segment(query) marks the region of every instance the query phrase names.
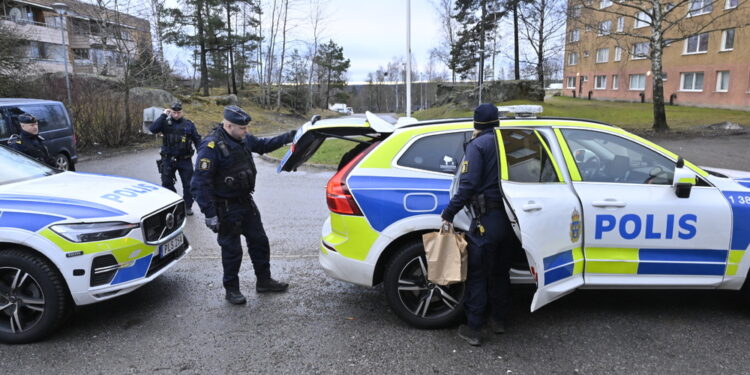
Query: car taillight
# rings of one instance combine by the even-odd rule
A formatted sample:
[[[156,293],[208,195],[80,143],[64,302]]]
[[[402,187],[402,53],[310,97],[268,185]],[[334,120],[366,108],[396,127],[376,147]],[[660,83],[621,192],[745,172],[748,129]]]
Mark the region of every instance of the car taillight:
[[[346,180],[349,174],[356,166],[379,142],[375,142],[348,163],[329,180],[326,186],[326,198],[329,210],[335,213],[349,215],[363,216],[363,215],[346,184]]]

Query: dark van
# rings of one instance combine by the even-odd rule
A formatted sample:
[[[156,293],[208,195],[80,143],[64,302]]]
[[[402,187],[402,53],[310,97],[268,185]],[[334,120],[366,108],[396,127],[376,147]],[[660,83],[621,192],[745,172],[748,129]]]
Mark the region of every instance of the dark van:
[[[77,160],[75,133],[69,116],[64,106],[61,102],[45,100],[32,99],[0,98],[0,144],[5,145],[12,134],[20,134],[21,128],[17,118],[21,113],[30,113],[38,119],[39,133],[44,139],[49,152],[55,159],[57,168],[63,170],[75,170],[75,164]]]

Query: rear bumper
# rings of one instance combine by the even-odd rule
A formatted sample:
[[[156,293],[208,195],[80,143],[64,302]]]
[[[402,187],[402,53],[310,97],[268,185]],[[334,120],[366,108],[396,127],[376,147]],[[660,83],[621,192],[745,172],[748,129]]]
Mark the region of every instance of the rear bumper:
[[[321,241],[319,256],[319,261],[326,274],[330,277],[343,281],[365,286],[372,286],[373,276],[375,266],[366,262],[345,257],[338,253],[328,249],[325,243]]]

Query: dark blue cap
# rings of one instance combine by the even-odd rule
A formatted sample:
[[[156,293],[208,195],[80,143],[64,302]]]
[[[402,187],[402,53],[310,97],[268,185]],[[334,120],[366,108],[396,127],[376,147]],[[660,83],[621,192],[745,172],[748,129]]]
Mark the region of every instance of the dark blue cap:
[[[174,101],[176,102],[172,103],[170,108],[174,111],[182,111],[182,103],[179,101]]]
[[[20,115],[19,114],[18,119],[19,123],[24,123],[29,124],[38,122],[37,121],[37,120],[33,115],[26,113],[24,113]]]
[[[223,115],[224,119],[234,124],[245,126],[251,121],[251,116],[244,111],[239,107],[231,105],[233,106],[225,106]]]
[[[494,127],[499,126],[498,113],[497,107],[492,104],[484,103],[475,108],[474,113],[474,128],[478,130],[482,130]]]

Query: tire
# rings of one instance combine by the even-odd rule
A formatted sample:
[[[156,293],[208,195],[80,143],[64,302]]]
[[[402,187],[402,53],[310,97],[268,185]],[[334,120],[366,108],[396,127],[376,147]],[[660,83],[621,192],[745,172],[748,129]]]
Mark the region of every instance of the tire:
[[[63,280],[55,268],[45,259],[40,256],[30,252],[17,249],[0,250],[0,342],[11,344],[27,343],[39,340],[47,336],[59,327],[72,310],[72,304]]]
[[[428,329],[441,328],[456,324],[464,314],[463,302],[464,296],[464,283],[445,286],[439,286],[428,282],[426,278],[426,263],[422,241],[415,241],[407,244],[392,258],[386,266],[383,280],[386,299],[390,307],[398,317],[414,327]]]
[[[61,152],[62,153],[58,153],[55,157],[55,164],[58,170],[59,169],[65,171],[70,171],[74,170],[73,164],[70,159],[66,154]]]

